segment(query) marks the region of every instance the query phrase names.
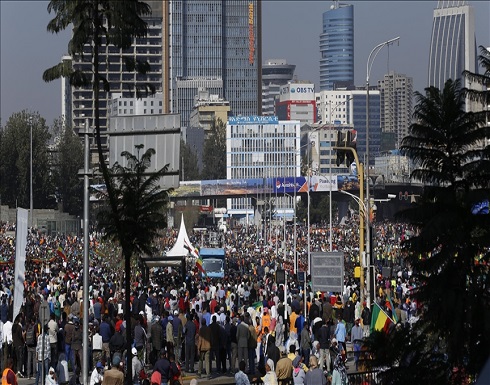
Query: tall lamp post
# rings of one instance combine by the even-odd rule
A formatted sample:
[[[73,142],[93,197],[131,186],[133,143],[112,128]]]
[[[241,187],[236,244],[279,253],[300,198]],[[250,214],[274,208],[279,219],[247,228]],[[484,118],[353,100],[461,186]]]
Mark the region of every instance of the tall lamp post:
[[[330,153],[329,170],[329,251],[332,252],[333,250],[333,236],[332,215],[332,160],[333,160],[332,156],[332,152]],[[345,100],[337,103],[332,109],[331,102],[329,100],[329,123],[332,127],[332,114],[339,106],[343,105],[354,98],[351,96]],[[331,135],[332,130],[330,130]]]
[[[33,225],[33,117],[29,115],[30,137],[30,226],[32,229]]]
[[[370,169],[369,146],[369,83],[371,68],[379,52],[385,47],[399,41],[400,37],[396,37],[376,45],[371,51],[368,57],[366,67],[366,143],[366,165],[365,169],[366,185],[366,213],[365,217],[366,223],[366,247],[367,261],[369,268],[368,272],[369,298],[368,303],[370,307],[370,301],[374,300],[374,273],[371,258],[372,258],[371,251],[371,226],[369,218],[370,202],[370,180],[369,173]]]

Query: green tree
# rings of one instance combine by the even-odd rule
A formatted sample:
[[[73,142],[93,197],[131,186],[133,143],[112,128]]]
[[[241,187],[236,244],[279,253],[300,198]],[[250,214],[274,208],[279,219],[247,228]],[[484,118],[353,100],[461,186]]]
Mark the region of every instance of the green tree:
[[[83,182],[78,173],[80,169],[83,169],[84,163],[82,141],[74,131],[70,127],[66,127],[61,132],[60,140],[58,145],[57,164],[55,175],[55,179],[57,188],[57,195],[59,200],[62,204],[63,211],[75,215],[83,215]]]
[[[18,206],[28,208],[30,207],[30,154],[31,150],[30,137],[30,131],[32,126],[32,148],[33,198],[34,208],[55,208],[54,189],[50,171],[48,142],[50,137],[45,120],[39,114],[25,110],[11,115],[3,129],[0,144],[0,191],[2,203],[14,207]]]
[[[482,89],[469,89],[465,90],[472,100],[476,100],[482,102],[483,109],[484,107],[490,105],[490,49],[482,46],[480,46],[480,52],[479,59],[480,63],[484,70],[483,74],[477,73],[473,73],[469,71],[464,71],[463,76],[472,82],[482,86]]]
[[[180,145],[180,153],[182,162],[180,170],[180,181],[189,180],[199,180],[200,176],[198,164],[198,158],[196,153],[191,147],[188,143],[185,143],[181,138]]]
[[[133,237],[127,233],[127,229],[119,216],[119,198],[117,194],[117,189],[112,183],[110,173],[105,161],[100,129],[100,96],[110,91],[110,83],[100,72],[101,53],[105,52],[108,46],[119,49],[127,71],[145,74],[150,68],[149,63],[124,54],[125,50],[131,47],[134,42],[135,38],[145,37],[147,33],[147,24],[143,18],[151,14],[151,8],[145,1],[135,0],[116,1],[110,0],[51,0],[48,6],[48,12],[55,12],[55,17],[48,23],[47,30],[56,34],[72,25],[72,36],[68,46],[68,52],[70,56],[85,61],[89,65],[79,68],[74,68],[70,62],[64,61],[45,71],[42,78],[46,81],[50,81],[64,77],[68,78],[70,84],[75,87],[92,87],[94,102],[94,128],[100,167],[107,190],[107,196],[110,207],[114,214],[112,218],[123,252],[124,258],[128,259],[125,263],[125,289],[126,293],[125,310],[126,324],[131,325],[130,304],[130,257],[135,249]],[[127,351],[131,351],[131,330],[127,327]],[[127,370],[129,374],[126,379],[127,383],[131,383],[131,360],[128,360]],[[150,84],[141,85],[147,93],[156,91]],[[141,89],[136,86],[136,96],[141,96]]]
[[[423,381],[427,364],[423,367],[418,366],[420,360],[409,358],[418,356],[409,340],[423,334],[428,341],[424,349],[428,350],[434,375],[432,384],[463,383],[461,378],[451,378],[435,374],[446,368],[457,368],[466,375],[476,375],[488,358],[490,351],[490,304],[488,290],[488,271],[490,239],[490,215],[476,215],[472,212],[475,205],[489,197],[489,175],[485,165],[489,161],[488,150],[481,146],[490,136],[490,127],[485,125],[486,112],[465,112],[465,91],[461,89],[458,81],[447,80],[442,91],[432,87],[426,89],[425,95],[416,92],[417,103],[409,135],[403,139],[401,148],[416,164],[410,178],[425,184],[424,192],[419,202],[399,214],[399,218],[417,226],[418,233],[403,244],[408,253],[407,260],[412,267],[413,277],[418,284],[412,294],[417,303],[422,305],[422,314],[412,333],[405,333],[403,342],[396,347],[404,349],[406,374],[405,383]],[[392,368],[385,373],[388,378],[400,368]],[[441,352],[447,354],[447,359],[442,360],[436,357]]]
[[[206,180],[221,179],[226,179],[226,124],[219,118],[214,120],[210,132],[205,140],[203,152],[203,167],[202,178]]]

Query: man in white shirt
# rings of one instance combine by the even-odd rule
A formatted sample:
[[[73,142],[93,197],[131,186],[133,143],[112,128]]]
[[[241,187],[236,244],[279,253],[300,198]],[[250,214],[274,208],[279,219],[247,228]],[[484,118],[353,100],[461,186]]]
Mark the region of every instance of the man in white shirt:
[[[50,366],[54,368],[58,367],[57,366],[58,356],[57,342],[58,338],[57,337],[59,328],[57,323],[55,320],[55,314],[51,312],[50,319],[50,320],[47,325],[48,325],[48,331],[51,351],[51,355]]]
[[[103,378],[103,365],[99,360],[96,365],[96,366],[91,374],[90,381],[90,385],[98,385],[102,384]]]
[[[4,345],[3,354],[4,352],[3,362],[6,362],[7,357],[11,357],[12,355],[12,346],[13,342],[12,333],[12,329],[13,323],[9,320],[3,324],[3,336],[2,340]]]

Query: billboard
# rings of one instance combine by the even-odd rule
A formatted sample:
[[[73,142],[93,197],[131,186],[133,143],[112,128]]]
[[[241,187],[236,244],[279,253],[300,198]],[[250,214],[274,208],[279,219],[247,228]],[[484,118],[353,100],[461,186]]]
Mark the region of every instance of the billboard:
[[[228,124],[230,125],[247,124],[278,124],[279,121],[277,116],[235,116],[233,117],[229,117],[228,120]]]
[[[163,177],[160,186],[165,189],[179,187],[180,147],[180,114],[169,114],[167,115],[131,116],[111,117],[109,125],[109,165],[112,166],[116,161],[121,165],[126,166],[126,159],[121,156],[122,151],[127,151],[132,154],[136,154],[135,145],[144,145],[142,155],[148,148],[153,148],[156,152],[152,159],[148,172],[153,172],[162,168],[168,164],[168,175]]]
[[[344,277],[344,252],[311,252],[311,278],[313,291],[341,293],[343,292]]]
[[[315,94],[314,83],[289,83],[280,87],[280,102],[289,100],[294,101],[308,101],[315,100]]]

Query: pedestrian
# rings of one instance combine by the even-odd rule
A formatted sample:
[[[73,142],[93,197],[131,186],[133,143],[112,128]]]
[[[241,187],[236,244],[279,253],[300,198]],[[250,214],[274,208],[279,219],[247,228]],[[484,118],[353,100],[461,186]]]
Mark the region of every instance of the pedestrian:
[[[189,313],[187,315],[187,321],[184,327],[183,332],[185,340],[185,372],[190,373],[194,373],[194,362],[196,343],[196,327],[193,321],[193,315]]]
[[[13,368],[14,366],[13,358],[9,357],[6,361],[6,366],[2,374],[2,385],[18,385],[17,378]]]
[[[322,370],[318,366],[318,361],[316,356],[311,355],[309,361],[309,369],[305,376],[304,385],[327,385],[327,380]]]
[[[202,375],[202,371],[203,363],[204,363],[206,374],[210,379],[211,373],[210,361],[211,339],[211,332],[210,328],[206,324],[206,320],[203,318],[201,321],[201,327],[199,333],[198,347],[199,355],[199,359],[198,374],[200,378]]]

